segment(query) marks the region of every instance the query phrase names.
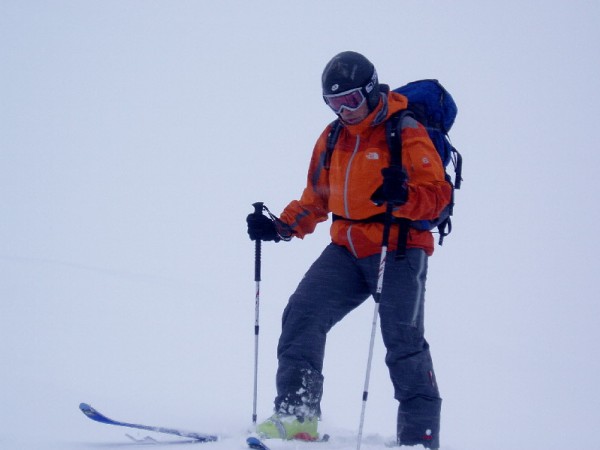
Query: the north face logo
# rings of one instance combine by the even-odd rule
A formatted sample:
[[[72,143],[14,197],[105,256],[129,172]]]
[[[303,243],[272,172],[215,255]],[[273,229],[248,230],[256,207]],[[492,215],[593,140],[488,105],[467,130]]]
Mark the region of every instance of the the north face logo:
[[[377,152],[369,152],[366,154],[366,158],[369,160],[378,160],[379,158],[379,153]]]

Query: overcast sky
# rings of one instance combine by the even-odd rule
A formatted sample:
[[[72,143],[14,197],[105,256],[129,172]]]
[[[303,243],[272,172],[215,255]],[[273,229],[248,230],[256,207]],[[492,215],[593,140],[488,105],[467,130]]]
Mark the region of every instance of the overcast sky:
[[[563,449],[589,447],[589,436],[598,425],[599,319],[599,155],[597,142],[600,96],[599,43],[600,3],[596,1],[231,1],[50,1],[0,0],[0,357],[4,363],[0,378],[0,443],[17,441],[34,408],[43,415],[53,412],[47,433],[56,437],[67,427],[84,441],[90,433],[77,416],[78,401],[95,402],[129,415],[160,421],[165,419],[194,428],[222,423],[226,415],[242,430],[251,414],[254,251],[244,224],[253,202],[262,201],[276,214],[301,194],[314,141],[333,116],[321,99],[320,75],[327,60],[342,50],[363,52],[376,65],[381,81],[396,87],[419,78],[438,78],[454,96],[460,110],[450,137],[464,157],[463,188],[457,192],[453,233],[430,259],[426,325],[444,401],[443,440],[451,449],[504,448]],[[275,348],[281,311],[303,273],[329,240],[327,223],[303,241],[264,245],[263,255],[260,416],[268,414],[274,392]],[[329,424],[352,430],[358,422],[372,304],[368,302],[331,332],[326,358],[324,408]],[[366,426],[371,433],[393,434],[395,409],[379,339]]]

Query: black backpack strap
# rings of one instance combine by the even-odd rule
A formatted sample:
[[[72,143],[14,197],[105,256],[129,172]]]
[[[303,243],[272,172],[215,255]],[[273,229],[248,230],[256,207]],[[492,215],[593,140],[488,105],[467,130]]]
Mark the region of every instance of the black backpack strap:
[[[397,166],[402,167],[402,124],[406,116],[414,117],[409,110],[403,110],[389,117],[385,124],[386,130],[386,138],[390,154],[391,166]],[[405,218],[394,219],[394,223],[399,223],[396,258],[400,259],[405,257],[410,226],[410,220]]]
[[[393,115],[385,122],[386,134],[386,139],[390,152],[391,162],[390,166],[398,166],[402,167],[402,138],[401,134],[402,130],[402,121],[408,113],[407,109]]]
[[[439,237],[438,243],[439,245],[443,245],[444,238],[451,233],[452,229],[452,225],[451,218],[449,217],[442,222],[437,226]]]
[[[337,142],[340,133],[343,126],[338,118],[330,124],[331,128],[327,137],[326,146],[326,151],[324,164],[324,168],[329,171],[333,151]]]

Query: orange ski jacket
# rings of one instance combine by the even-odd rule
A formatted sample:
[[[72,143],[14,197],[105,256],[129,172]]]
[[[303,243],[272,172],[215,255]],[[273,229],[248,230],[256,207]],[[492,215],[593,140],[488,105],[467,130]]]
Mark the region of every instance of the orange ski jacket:
[[[314,231],[317,224],[326,220],[330,212],[342,219],[333,221],[330,230],[332,242],[345,247],[358,259],[381,252],[383,222],[357,222],[385,213],[385,206],[376,206],[369,198],[383,182],[381,170],[390,165],[391,154],[386,141],[385,122],[391,115],[407,107],[409,101],[401,94],[389,92],[365,120],[355,125],[345,125],[341,131],[331,158],[329,171],[325,167],[327,138],[331,125],[324,130],[315,145],[309,167],[306,186],[300,199],[292,201],[282,212],[280,219],[291,227],[294,235],[301,238]],[[393,216],[414,220],[430,220],[436,218],[451,199],[451,186],[445,179],[445,169],[437,152],[424,127],[410,116],[402,122],[402,164],[408,176],[408,200],[404,205],[394,208]],[[406,248],[423,248],[429,256],[433,253],[434,245],[432,233],[410,228]],[[392,225],[388,249],[391,251],[397,249],[398,225]]]

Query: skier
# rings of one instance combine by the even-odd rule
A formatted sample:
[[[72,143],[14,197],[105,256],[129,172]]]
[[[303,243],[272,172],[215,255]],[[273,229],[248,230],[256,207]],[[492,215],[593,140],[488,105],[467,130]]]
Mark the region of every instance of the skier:
[[[402,167],[390,166],[390,152],[386,141],[385,122],[393,114],[407,108],[407,99],[379,82],[374,65],[360,53],[347,51],[334,56],[325,67],[322,77],[322,91],[325,102],[341,120],[343,126],[333,152],[327,156],[327,139],[331,126],[326,127],[314,147],[305,188],[300,199],[292,201],[277,219],[254,213],[246,217],[250,239],[276,242],[309,234],[332,213],[331,242],[312,265],[289,300],[282,317],[282,329],[278,346],[277,395],[274,402],[274,414],[256,428],[264,438],[316,439],[324,379],[322,373],[326,336],[329,330],[347,314],[375,293],[381,252],[386,204],[393,204],[393,217],[414,220],[434,219],[450,201],[451,187],[444,177],[444,167],[424,127],[409,116],[402,121]],[[424,298],[428,256],[432,255],[434,246],[431,232],[409,228],[403,239],[400,221],[394,220],[391,230],[379,309],[382,336],[387,351],[385,360],[399,405],[397,419],[397,444],[438,449],[441,403],[428,344],[424,337]]]

